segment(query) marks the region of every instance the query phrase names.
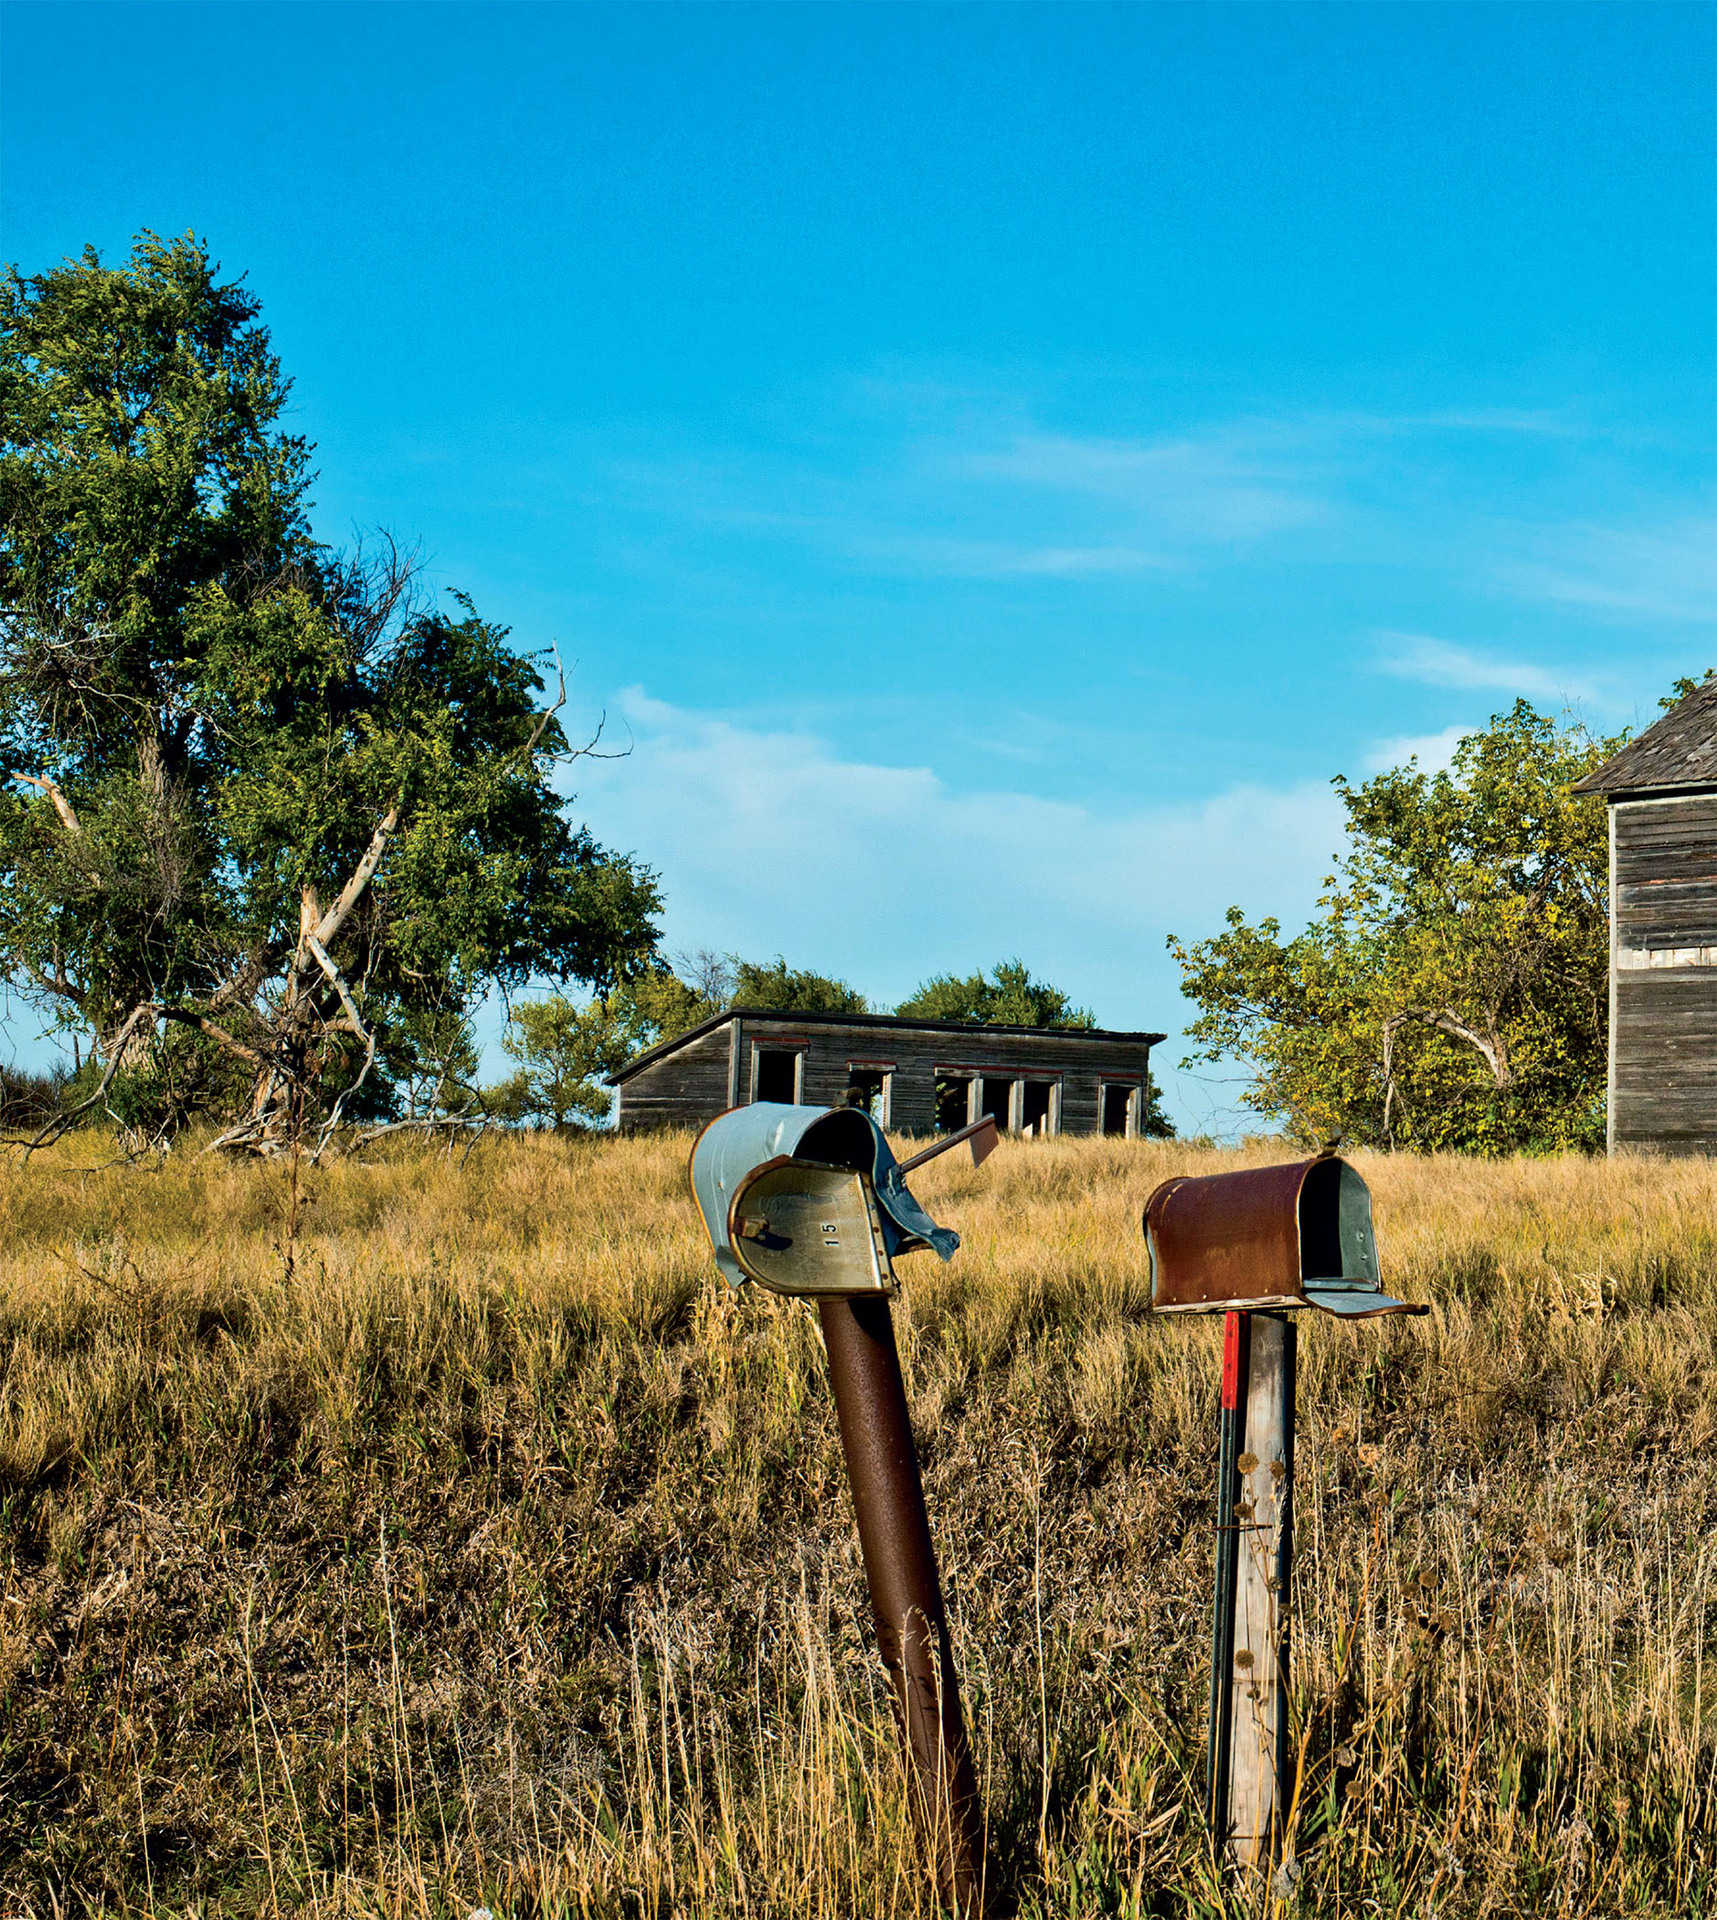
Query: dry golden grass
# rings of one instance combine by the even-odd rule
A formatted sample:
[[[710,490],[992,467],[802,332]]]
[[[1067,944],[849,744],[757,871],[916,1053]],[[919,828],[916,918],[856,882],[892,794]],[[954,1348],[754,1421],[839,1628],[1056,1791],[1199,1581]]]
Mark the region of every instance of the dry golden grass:
[[[920,1915],[933,1911],[910,1831],[813,1319],[796,1305],[719,1291],[683,1183],[686,1143],[531,1140],[306,1171],[295,1210],[287,1172],[182,1157],[158,1168],[77,1172],[91,1141],[0,1171],[0,1915],[107,1914]],[[1302,1914],[1696,1914],[1717,1912],[1717,1165],[1366,1159],[1390,1281],[1434,1315],[1349,1329],[1302,1321],[1295,1694],[1305,1750],[1295,1864],[1266,1904]],[[1158,1178],[1272,1157],[1120,1142],[1007,1143],[982,1170],[936,1162],[914,1184],[966,1241],[952,1265],[907,1261],[898,1322],[988,1801],[1000,1901],[1032,1916],[1238,1912],[1199,1829],[1218,1326],[1148,1319],[1139,1206]]]

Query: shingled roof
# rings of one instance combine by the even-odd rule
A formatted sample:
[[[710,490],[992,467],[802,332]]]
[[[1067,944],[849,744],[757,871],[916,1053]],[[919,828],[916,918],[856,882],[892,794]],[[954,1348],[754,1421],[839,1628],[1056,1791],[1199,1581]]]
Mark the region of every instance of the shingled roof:
[[[1615,794],[1664,789],[1717,786],[1717,675],[1713,675],[1592,773],[1575,784],[1574,792]]]

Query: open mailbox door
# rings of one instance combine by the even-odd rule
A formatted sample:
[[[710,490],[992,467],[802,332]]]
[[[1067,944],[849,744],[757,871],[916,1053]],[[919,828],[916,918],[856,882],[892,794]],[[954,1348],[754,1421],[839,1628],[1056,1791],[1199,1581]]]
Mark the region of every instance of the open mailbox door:
[[[929,1247],[948,1260],[960,1244],[957,1234],[934,1223],[906,1188],[900,1167],[875,1120],[859,1108],[827,1109],[759,1102],[730,1110],[705,1127],[692,1152],[691,1183],[720,1271],[734,1286],[753,1280],[771,1291],[795,1297],[836,1298],[897,1291],[892,1262],[897,1254]]]
[[[1144,1228],[1150,1258],[1153,1308],[1166,1313],[1315,1307],[1344,1318],[1428,1311],[1383,1293],[1369,1188],[1355,1168],[1332,1154],[1310,1160],[1207,1177],[1171,1179],[1155,1189],[1145,1205]]]

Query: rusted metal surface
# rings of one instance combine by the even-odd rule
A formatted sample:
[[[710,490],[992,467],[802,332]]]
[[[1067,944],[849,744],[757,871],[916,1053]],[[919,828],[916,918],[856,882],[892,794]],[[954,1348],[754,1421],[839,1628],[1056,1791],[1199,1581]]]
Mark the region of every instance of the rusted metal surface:
[[[1144,1230],[1151,1258],[1153,1307],[1160,1311],[1214,1311],[1316,1307],[1345,1318],[1425,1310],[1382,1294],[1368,1188],[1356,1169],[1331,1154],[1309,1160],[1219,1175],[1170,1179],[1154,1190],[1145,1205]]]
[[[963,1144],[969,1144],[973,1165],[980,1165],[997,1146],[999,1138],[998,1126],[994,1116],[987,1116],[961,1128],[901,1163],[899,1170],[902,1175],[918,1168],[942,1154]]]
[[[1308,1167],[1299,1163],[1200,1178],[1183,1177],[1165,1182],[1150,1195],[1145,1208],[1145,1229],[1152,1256],[1154,1308],[1216,1310],[1235,1306],[1298,1305],[1303,1300],[1297,1203]]]
[[[888,1302],[875,1298],[824,1299],[819,1306],[842,1443],[853,1495],[881,1657],[889,1675],[918,1790],[919,1809],[931,1846],[940,1895],[959,1915],[977,1917],[983,1912],[985,1871],[982,1814]]]

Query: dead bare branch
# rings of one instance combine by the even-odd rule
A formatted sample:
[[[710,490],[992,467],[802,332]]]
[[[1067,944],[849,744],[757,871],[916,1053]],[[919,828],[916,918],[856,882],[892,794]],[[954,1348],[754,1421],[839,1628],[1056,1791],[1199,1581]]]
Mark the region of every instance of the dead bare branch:
[[[152,1002],[143,1002],[136,1006],[117,1031],[109,1045],[107,1062],[98,1085],[85,1099],[57,1113],[28,1140],[11,1140],[3,1143],[21,1147],[25,1158],[64,1137],[82,1116],[98,1107],[107,1112],[107,1096],[130,1043],[140,1027],[153,1020],[158,1010]]]
[[[242,1042],[227,1030],[195,1009],[162,1005],[156,1008],[158,1017],[195,1028],[214,1040],[237,1057],[258,1068],[266,1066],[264,1055],[256,1049]]]
[[[552,703],[540,711],[531,733],[522,751],[522,757],[528,760],[534,753],[545,729],[552,717],[564,707],[567,697],[565,673],[557,651],[555,657],[558,685],[556,697]],[[598,738],[601,729],[599,723]]]
[[[32,775],[17,769],[7,770],[6,777],[37,787],[48,796],[62,824],[71,835],[81,837],[83,830],[76,813],[60,788],[44,776]]]
[[[452,1137],[466,1135],[474,1139],[495,1122],[487,1111],[475,1114],[422,1116],[375,1124],[356,1132],[347,1150],[355,1155],[383,1138],[402,1133],[415,1132],[426,1134],[444,1133]]]
[[[1485,1061],[1497,1090],[1505,1090],[1513,1084],[1513,1074],[1504,1040],[1496,1030],[1485,1034],[1447,1008],[1418,1008],[1404,1008],[1389,1016],[1383,1023],[1381,1068],[1384,1082],[1383,1126],[1387,1145],[1394,1147],[1393,1112],[1400,1102],[1394,1063],[1396,1034],[1407,1024],[1421,1024],[1473,1047]]]
[[[535,753],[549,721],[565,707],[568,695],[565,669],[557,650],[554,655],[557,678],[557,690],[555,699],[539,712],[531,733],[521,750],[521,757],[528,758]],[[584,744],[575,747],[569,746],[555,756],[556,760],[569,762],[584,758],[615,760],[630,757],[634,744],[629,740],[627,746],[613,752],[598,751],[606,728],[607,715],[605,708],[599,715],[594,729]]]
[[[397,826],[404,799],[403,793],[394,800],[376,828],[366,851],[333,904],[313,929],[313,940],[325,947],[335,939],[379,865],[389,839]]]

